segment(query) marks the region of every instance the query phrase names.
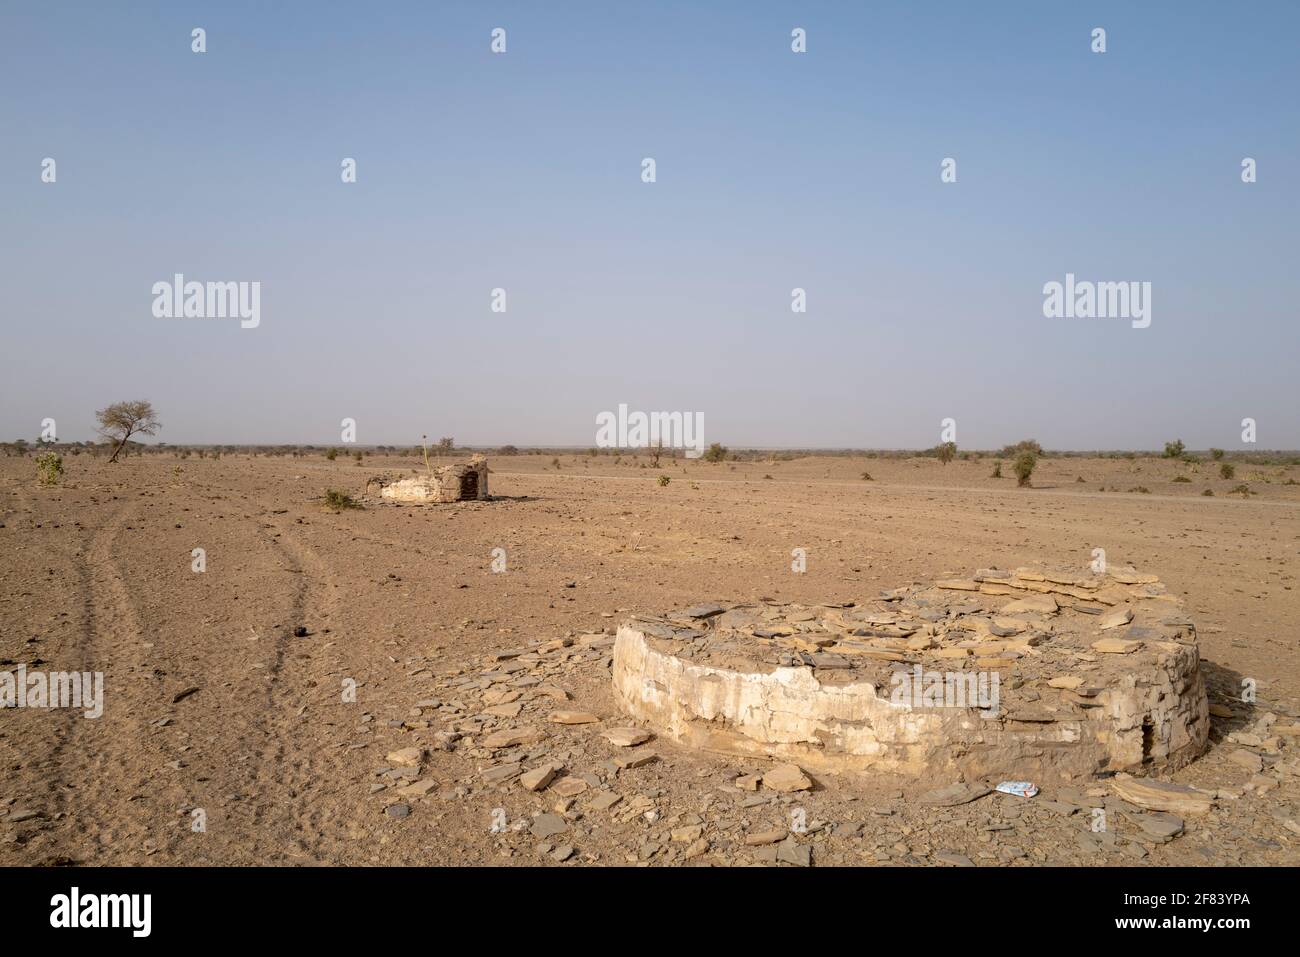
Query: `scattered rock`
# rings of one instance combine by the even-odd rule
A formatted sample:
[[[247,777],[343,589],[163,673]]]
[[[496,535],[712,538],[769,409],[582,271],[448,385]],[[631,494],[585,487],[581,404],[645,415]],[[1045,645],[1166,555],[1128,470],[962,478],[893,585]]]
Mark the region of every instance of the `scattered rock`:
[[[950,807],[968,803],[991,793],[991,789],[983,785],[971,784],[958,782],[926,792],[918,798],[918,802],[929,806]]]
[[[1112,788],[1118,796],[1134,805],[1148,810],[1165,811],[1181,815],[1196,815],[1208,813],[1212,807],[1212,795],[1184,785],[1148,779],[1139,779],[1121,775],[1113,779]]]
[[[555,777],[559,769],[557,765],[548,763],[523,773],[520,777],[519,782],[526,790],[536,792],[545,788]]]
[[[548,812],[539,815],[534,819],[530,827],[530,832],[534,837],[545,838],[562,833],[568,830],[569,825],[563,818],[556,814]]]
[[[632,747],[649,741],[652,735],[648,732],[638,728],[624,727],[607,728],[601,735],[613,745],[620,747]]]
[[[384,761],[398,767],[419,767],[423,760],[425,753],[421,747],[409,747],[388,753]]]
[[[788,763],[775,766],[762,774],[762,783],[765,788],[783,793],[810,790],[813,785],[812,780],[797,765]]]

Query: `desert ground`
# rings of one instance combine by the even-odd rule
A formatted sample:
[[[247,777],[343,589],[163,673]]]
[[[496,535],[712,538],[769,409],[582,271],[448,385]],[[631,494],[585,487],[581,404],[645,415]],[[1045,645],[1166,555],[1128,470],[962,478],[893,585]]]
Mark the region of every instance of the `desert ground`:
[[[66,456],[63,484],[40,488],[30,457],[0,458],[0,656],[4,667],[105,673],[104,713],[95,720],[67,710],[7,709],[0,718],[0,864],[722,865],[781,862],[813,865],[1300,864],[1300,780],[1298,766],[1300,497],[1300,467],[1238,463],[1235,479],[1220,479],[1216,466],[1150,458],[1044,458],[1027,490],[991,475],[992,461],[820,456],[721,464],[566,454],[490,456],[492,501],[420,506],[379,503],[332,513],[316,499],[332,487],[359,497],[370,474],[423,467],[416,458],[261,457],[179,458],[164,452],[108,464],[103,457]],[[1082,781],[1027,799],[998,793],[953,808],[920,805],[917,794],[942,783],[876,775],[818,777],[815,790],[791,794],[736,788],[737,776],[762,770],[762,762],[653,744],[657,760],[634,766],[599,731],[623,724],[608,687],[609,638],[628,612],[662,612],[708,600],[856,601],[905,583],[1036,563],[1085,567],[1098,546],[1115,562],[1158,574],[1196,619],[1214,719],[1207,753],[1169,779],[1215,792],[1214,810],[1159,835],[1117,814],[1107,832],[1092,832],[1087,805],[1105,800],[1105,781]],[[562,763],[572,794],[483,775],[511,757]],[[484,746],[491,731],[529,726],[540,733],[518,745]],[[556,707],[593,713],[599,723],[564,725],[546,721]],[[792,805],[806,810],[807,832],[786,836]],[[427,751],[415,768],[387,757],[410,747]],[[807,572],[791,571],[791,549],[806,548]],[[1241,702],[1242,679],[1254,679],[1258,700]],[[205,550],[206,572],[192,571],[193,549]],[[491,569],[503,548],[506,572]]]

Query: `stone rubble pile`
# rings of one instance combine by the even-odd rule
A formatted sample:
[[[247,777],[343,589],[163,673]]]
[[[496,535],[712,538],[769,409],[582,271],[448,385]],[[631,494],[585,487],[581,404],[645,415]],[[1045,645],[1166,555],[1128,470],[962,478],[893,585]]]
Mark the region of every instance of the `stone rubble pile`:
[[[617,713],[625,698],[611,682],[627,632],[647,625],[642,643],[673,649],[685,669],[751,662],[753,681],[783,672],[798,672],[835,689],[932,661],[976,667],[982,657],[1014,661],[996,718],[977,718],[983,725],[1066,726],[1126,674],[1112,663],[1178,659],[1195,646],[1195,629],[1156,581],[1124,581],[1131,573],[1058,581],[1027,569],[898,590],[859,605],[801,607],[794,604],[704,605],[652,619],[632,618],[614,634],[584,634],[530,642],[447,669],[444,657],[408,659],[408,676],[429,688],[405,717],[388,722],[391,743],[374,773],[370,799],[392,828],[406,828],[426,817],[463,824],[496,857],[563,865],[587,863],[784,865],[854,863],[947,865],[1081,863],[1113,856],[1136,862],[1192,836],[1195,849],[1158,860],[1187,863],[1189,852],[1218,863],[1274,862],[1300,835],[1296,819],[1248,803],[1276,788],[1297,792],[1300,764],[1291,751],[1300,728],[1293,715],[1254,710],[1224,698],[1214,706],[1224,745],[1193,767],[1219,780],[1245,779],[1241,786],[1191,786],[1153,779],[1154,759],[1126,773],[1049,781],[1016,768],[1010,779],[1038,778],[1043,790],[1032,799],[994,792],[996,780],[938,766],[922,778],[869,775],[822,775],[813,763],[762,753],[736,761],[677,743],[654,722]],[[1008,721],[1002,710],[1033,705],[1057,716],[1053,721]],[[1131,651],[1099,651],[1091,645],[1110,637],[1142,643]],[[841,645],[897,653],[902,659],[845,652]],[[840,654],[851,667],[823,667],[819,654]],[[1126,621],[1103,629],[1101,618],[1118,609]],[[989,642],[1024,644],[986,655]],[[962,648],[960,657],[926,656],[946,648]],[[1012,634],[1007,618],[1030,623]],[[1005,604],[1028,598],[1034,601],[1009,611]],[[1245,839],[1254,856],[1235,851]]]
[[[971,577],[895,589],[864,603],[809,606],[771,601],[737,605],[704,604],[660,617],[634,616],[619,632],[614,658],[615,695],[625,712],[687,747],[794,760],[825,772],[882,770],[917,775],[953,770],[974,776],[1053,776],[1176,768],[1195,758],[1205,747],[1209,724],[1195,626],[1157,578],[1120,568],[1103,575],[1021,570],[984,570]]]

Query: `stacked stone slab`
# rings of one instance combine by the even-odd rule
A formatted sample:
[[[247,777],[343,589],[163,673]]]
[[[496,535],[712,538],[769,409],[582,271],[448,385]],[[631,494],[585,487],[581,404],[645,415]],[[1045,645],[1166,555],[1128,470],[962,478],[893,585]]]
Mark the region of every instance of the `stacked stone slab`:
[[[400,479],[384,476],[373,477],[367,482],[366,495],[400,503],[421,504],[444,503],[471,500],[485,500],[489,498],[488,485],[489,468],[483,456],[476,456],[467,462],[438,467],[420,475]]]
[[[1195,626],[1156,577],[1121,568],[1102,575],[1024,569],[982,571],[969,578],[902,587],[863,603],[807,606],[771,601],[703,605],[659,617],[635,616],[619,628],[613,659],[614,696],[628,714],[683,745],[733,754],[770,756],[826,772],[878,770],[910,775],[962,773],[969,778],[998,777],[1040,781],[1121,771],[1138,774],[1175,769],[1200,755],[1207,742],[1209,718]]]

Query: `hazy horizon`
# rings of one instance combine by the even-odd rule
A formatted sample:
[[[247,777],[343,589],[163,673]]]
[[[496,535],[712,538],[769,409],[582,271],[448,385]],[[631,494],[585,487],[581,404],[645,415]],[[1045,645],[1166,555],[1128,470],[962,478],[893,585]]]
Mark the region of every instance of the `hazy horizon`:
[[[471,446],[591,447],[598,412],[628,407],[701,414],[704,440],[736,449],[924,449],[940,443],[942,420],[954,419],[960,449],[994,449],[1030,437],[1055,450],[1159,450],[1167,440],[1232,452],[1300,448],[1296,245],[1300,7],[1270,3],[1243,11],[1211,3],[1067,6],[756,4],[538,7],[526,4],[276,5],[242,3],[8,6],[0,14],[0,78],[13,93],[1,102],[0,200],[6,243],[5,376],[0,382],[0,437],[35,439],[51,417],[63,442],[93,439],[95,410],[119,400],[149,398],[165,426],[151,444],[339,444],[342,419],[356,419],[356,445],[416,445],[421,433]],[[179,273],[199,282],[260,282],[260,321],[155,318],[152,287]],[[1084,280],[1151,283],[1151,322],[1044,317],[1044,283]],[[807,313],[791,313],[793,288],[806,289]],[[791,52],[793,28],[807,30],[807,53]],[[657,182],[641,182],[642,158],[656,159]],[[1241,181],[1244,157],[1258,161],[1258,182]],[[489,50],[496,27],[508,31],[507,53]],[[192,28],[206,29],[206,53],[191,52]],[[942,160],[956,159],[957,182],[940,182]],[[1106,29],[1106,53],[1089,49],[1094,27]],[[344,158],[357,160],[357,182],[340,181]],[[1257,443],[1241,442],[1243,418],[1257,422]],[[490,311],[495,288],[507,290],[508,311]],[[41,182],[44,158],[57,160],[57,181]]]

